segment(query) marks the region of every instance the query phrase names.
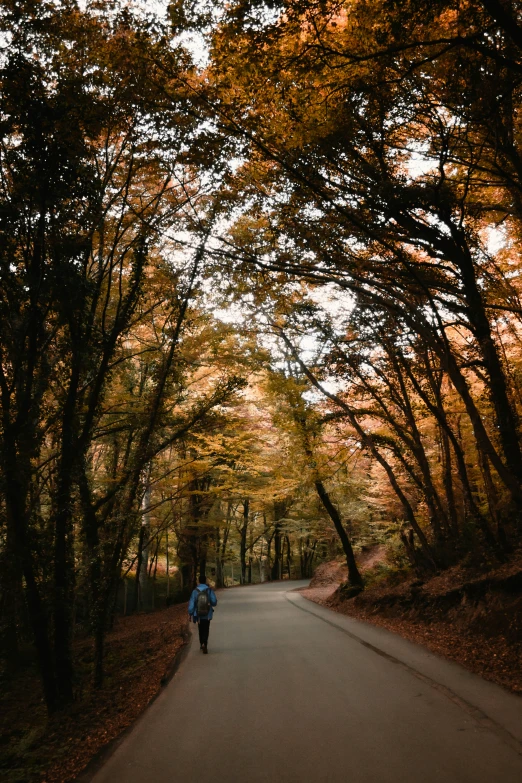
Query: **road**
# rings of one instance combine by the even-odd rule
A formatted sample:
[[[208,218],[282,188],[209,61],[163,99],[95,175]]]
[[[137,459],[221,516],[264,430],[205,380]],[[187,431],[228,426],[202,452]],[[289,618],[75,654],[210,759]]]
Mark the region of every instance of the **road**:
[[[522,783],[522,700],[395,635],[316,606],[291,590],[304,584],[285,582],[220,591],[217,611],[211,625],[208,656],[201,654],[196,637],[176,675],[91,779],[98,783],[324,783]]]

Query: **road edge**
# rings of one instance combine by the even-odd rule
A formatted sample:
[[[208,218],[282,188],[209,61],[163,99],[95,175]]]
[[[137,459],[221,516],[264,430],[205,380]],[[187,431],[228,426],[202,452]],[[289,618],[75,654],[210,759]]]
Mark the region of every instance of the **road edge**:
[[[100,748],[83,769],[70,783],[89,783],[112,756],[120,745],[133,730],[137,724],[145,715],[151,706],[161,694],[174,677],[188,654],[192,643],[193,634],[191,632],[188,621],[183,636],[183,644],[177,651],[167,673],[160,681],[160,686],[139,715],[123,731]]]
[[[336,628],[364,647],[402,668],[450,700],[468,714],[480,728],[490,730],[522,757],[522,699],[513,694],[469,671],[457,663],[441,657],[421,646],[383,628],[337,613],[333,610],[314,603],[295,590],[285,592],[286,599],[297,608]],[[442,671],[443,676],[437,676],[437,669]],[[480,698],[473,698],[473,689]]]

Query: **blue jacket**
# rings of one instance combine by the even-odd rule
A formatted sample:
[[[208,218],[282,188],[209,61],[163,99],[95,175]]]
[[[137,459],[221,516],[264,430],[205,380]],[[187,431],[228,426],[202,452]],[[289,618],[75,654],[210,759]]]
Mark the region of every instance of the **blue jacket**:
[[[217,599],[214,591],[205,584],[199,584],[192,592],[189,602],[188,611],[189,615],[193,617],[195,622],[197,619],[197,599],[198,591],[203,591],[208,589],[209,591],[210,604],[211,604],[208,615],[206,619],[211,620],[213,616],[213,609],[217,604]]]

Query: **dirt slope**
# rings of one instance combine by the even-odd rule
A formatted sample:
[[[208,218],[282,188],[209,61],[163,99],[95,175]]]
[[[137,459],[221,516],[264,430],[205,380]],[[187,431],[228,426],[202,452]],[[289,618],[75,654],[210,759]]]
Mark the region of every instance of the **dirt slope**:
[[[341,583],[346,582],[348,573],[345,560],[334,560],[320,564],[315,571],[308,587],[301,591],[309,599],[326,605],[326,601],[332,597]],[[364,549],[357,557],[358,566],[361,572],[365,573],[385,559],[385,546],[378,545]]]

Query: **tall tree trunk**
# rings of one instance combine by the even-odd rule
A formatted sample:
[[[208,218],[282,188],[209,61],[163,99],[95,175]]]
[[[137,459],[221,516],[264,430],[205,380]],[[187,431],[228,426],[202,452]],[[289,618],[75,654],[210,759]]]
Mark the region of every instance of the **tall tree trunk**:
[[[249,536],[249,549],[248,572],[248,584],[252,584],[252,566],[254,553],[253,544],[253,533],[250,527]]]
[[[90,625],[95,639],[95,654],[94,681],[95,687],[101,687],[104,674],[104,645],[106,626],[106,614],[104,589],[102,575],[103,565],[101,559],[98,520],[93,506],[85,460],[84,458],[81,463],[79,474],[79,487],[83,513],[83,525],[86,545],[88,549],[89,569],[89,584],[90,588],[89,605]]]
[[[246,584],[247,574],[247,564],[246,560],[247,544],[247,536],[249,521],[249,500],[248,498],[243,501],[243,522],[240,531],[240,556],[241,578],[241,584]]]
[[[149,608],[150,599],[149,592],[149,566],[150,544],[150,515],[149,510],[151,503],[150,474],[150,464],[146,470],[145,489],[142,501],[142,526],[140,531],[140,537],[142,542],[141,559],[139,574],[139,599],[141,608],[145,610]],[[141,532],[144,532],[142,537]]]
[[[215,585],[217,589],[224,587],[223,561],[221,557],[221,540],[220,531],[219,527],[216,527],[215,532],[216,571]]]
[[[332,502],[326,489],[323,483],[320,479],[315,479],[315,486],[319,497],[330,518],[333,523],[342,545],[346,560],[348,569],[348,581],[355,587],[363,587],[363,581],[357,566],[352,546],[349,538],[343,525],[338,511],[336,507]]]
[[[182,584],[182,596],[187,599],[188,599],[196,583],[196,576],[194,571],[193,562],[188,563],[182,563],[180,567],[180,572]]]
[[[375,441],[370,433],[366,432],[360,424],[356,414],[339,396],[326,390],[300,358],[295,356],[305,375],[315,387],[319,389],[325,396],[333,401],[347,414],[347,418],[356,431],[361,441],[370,451],[378,463],[384,468],[391,486],[400,501],[407,519],[418,538],[427,560],[436,568],[437,564],[432,550],[424,532],[418,523],[410,503],[398,482],[392,467],[382,455],[376,445]],[[293,347],[284,334],[280,334],[293,352]],[[313,457],[311,448],[308,444],[306,448],[309,457]]]
[[[282,575],[282,569],[281,565],[282,561],[282,553],[281,540],[282,538],[280,522],[276,520],[273,538],[274,546],[274,557],[271,570],[271,576],[272,580],[279,580]]]
[[[287,564],[288,576],[290,580],[291,578],[291,566],[292,558],[290,540],[288,535],[286,535],[285,538],[286,545],[287,551]]]
[[[494,407],[499,434],[506,462],[510,472],[517,480],[520,487],[522,484],[522,455],[518,433],[518,421],[509,397],[506,379],[491,330],[491,326],[484,305],[483,296],[480,290],[476,277],[475,267],[467,246],[463,246],[459,255],[459,264],[462,275],[462,280],[468,307],[467,315],[473,325],[479,349],[489,377],[489,387],[491,399]]]
[[[484,483],[490,514],[495,526],[497,538],[500,544],[505,551],[509,551],[511,547],[502,522],[502,518],[499,512],[499,500],[498,493],[492,478],[488,460],[479,451],[479,461]]]
[[[9,525],[6,531],[5,542],[5,547],[0,560],[0,622],[4,632],[0,634],[0,643],[2,650],[2,657],[6,660],[8,674],[13,674],[18,669],[20,662],[20,656],[17,626],[17,622],[21,614],[20,610],[23,603],[23,576],[20,569],[12,534],[11,526]]]
[[[26,494],[22,481],[24,473],[19,470],[16,457],[16,447],[10,437],[10,423],[6,423],[4,418],[3,466],[5,479],[5,494],[7,525],[17,559],[25,581],[25,593],[30,622],[35,644],[39,669],[42,680],[45,702],[49,714],[54,713],[59,705],[52,652],[49,636],[49,623],[47,610],[40,593],[34,569],[27,531]]]
[[[54,652],[57,689],[60,703],[63,707],[73,701],[73,672],[71,643],[72,645],[72,599],[74,586],[72,557],[72,485],[71,466],[70,461],[67,466],[62,464],[55,517],[54,576],[54,594],[53,598],[54,610]]]
[[[305,578],[311,578],[313,574],[313,562],[315,558],[316,553],[317,541],[314,541],[310,551],[309,552],[307,557],[305,573]]]
[[[170,564],[169,549],[169,545],[168,526],[165,531],[166,543],[166,575],[167,579],[166,600],[166,605],[168,606],[170,602]]]
[[[457,467],[466,503],[474,520],[484,536],[485,540],[493,551],[498,550],[498,545],[487,521],[480,511],[474,499],[465,462],[465,458],[462,448],[449,423],[439,390],[431,377],[431,384],[435,397],[435,404],[419,383],[406,361],[404,365],[413,384],[426,406],[434,416],[447,435],[453,449],[457,463]],[[475,436],[477,449],[481,451],[484,440]],[[460,370],[455,367],[456,376],[461,375]],[[427,363],[426,369],[431,372]],[[447,480],[452,479],[450,474]],[[483,428],[482,421],[479,425]],[[482,453],[488,453],[488,449]]]
[[[467,382],[460,369],[455,358],[448,348],[439,355],[447,372],[456,390],[464,403],[468,416],[472,424],[477,446],[487,456],[511,495],[515,509],[519,509],[522,505],[522,490],[517,474],[512,471],[510,465],[504,464],[490,439],[483,422],[482,417],[471,395]]]
[[[228,541],[230,531],[232,514],[232,502],[229,500],[227,503],[227,511],[225,523],[225,527],[223,535],[219,557],[223,584],[224,585],[225,562],[226,560],[226,549]]]
[[[136,570],[134,588],[134,611],[138,610],[140,602],[140,579],[142,567],[143,549],[145,530],[143,524],[140,527],[138,543],[138,548]]]
[[[108,605],[109,600],[107,595],[106,600],[99,599],[96,618],[96,624],[94,630],[95,652],[94,681],[95,687],[99,688],[103,685],[104,674],[105,640],[107,628]]]
[[[454,537],[458,538],[460,534],[458,514],[455,499],[451,452],[448,435],[445,428],[439,424],[439,428],[442,448],[442,463],[443,481],[449,518]]]
[[[272,582],[273,578],[273,568],[271,558],[271,549],[272,541],[274,537],[274,532],[267,538],[267,580]]]
[[[78,449],[78,420],[77,409],[82,357],[75,326],[71,328],[71,336],[74,346],[73,360],[65,404],[63,410],[61,426],[62,430],[59,465],[55,503],[54,578],[54,648],[55,666],[58,697],[63,707],[73,701],[72,626],[72,616],[74,592],[73,527],[73,486],[79,456]]]

